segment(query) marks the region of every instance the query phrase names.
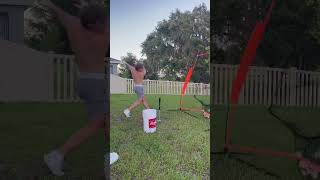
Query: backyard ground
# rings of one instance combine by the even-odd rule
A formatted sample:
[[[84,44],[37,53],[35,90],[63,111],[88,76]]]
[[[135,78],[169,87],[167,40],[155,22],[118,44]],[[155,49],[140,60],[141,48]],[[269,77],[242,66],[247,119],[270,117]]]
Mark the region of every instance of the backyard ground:
[[[231,140],[232,144],[251,147],[269,149],[277,151],[284,151],[294,153],[299,150],[300,147],[304,147],[304,142],[300,139],[296,138],[290,130],[285,127],[282,123],[269,113],[267,107],[260,106],[243,106],[237,108],[236,121]],[[244,180],[273,180],[277,179],[292,180],[303,180],[297,165],[296,161],[285,158],[266,156],[244,155],[232,155],[228,156],[220,155],[213,155],[213,166],[212,170],[215,177],[219,177],[219,180],[231,179]],[[274,107],[273,110],[278,116],[298,129],[305,134],[313,136],[320,134],[320,108],[294,108]],[[218,152],[223,150],[225,134],[225,126],[227,111],[226,107],[216,106],[213,110],[214,117],[212,121],[213,131],[213,144],[211,144],[211,151]],[[320,143],[316,141],[316,146],[320,149]]]
[[[178,111],[168,111],[178,109],[179,96],[161,96],[153,95],[147,97],[152,107],[157,108],[158,104],[158,97],[162,98],[161,122],[158,122],[157,132],[153,134],[144,134],[141,119],[142,108],[136,109],[133,113],[132,118],[119,121],[118,117],[126,106],[135,100],[135,95],[111,95],[111,150],[119,153],[121,159],[112,166],[111,174],[114,179],[125,179],[129,178],[142,179],[150,178],[157,179],[163,178],[168,179],[209,179],[209,139],[209,121],[205,119],[199,113],[193,113],[197,118]],[[57,104],[19,103],[17,104],[0,104],[0,175],[0,179],[16,179],[20,176],[29,176],[52,177],[42,161],[43,154],[61,143],[71,134],[85,124],[85,114],[84,107],[80,104]],[[295,138],[291,132],[272,116],[268,112],[266,107],[239,107],[232,139],[233,144],[291,152],[297,151],[294,143]],[[282,179],[299,180],[303,179],[298,170],[296,162],[288,159],[262,156],[252,156],[240,155],[227,157],[219,155],[214,157],[212,173],[221,180],[227,179],[248,180],[269,180]],[[66,161],[66,177],[57,179],[88,177],[102,180],[104,147],[103,132],[99,136],[88,142],[69,156]],[[292,122],[301,129],[311,135],[319,135],[320,118],[320,110],[315,108],[283,108],[275,107],[274,111],[282,118],[288,122]],[[213,107],[213,143],[211,147],[213,151],[221,151],[224,141],[226,113],[226,107]],[[192,107],[202,107],[193,97],[187,97],[186,104]],[[279,178],[266,174],[266,171],[281,177]],[[208,103],[208,97],[200,97]]]
[[[210,122],[197,112],[190,113],[196,117],[178,111],[180,96],[147,95],[146,97],[152,108],[158,108],[158,98],[161,97],[161,122],[158,122],[156,132],[152,134],[148,134],[144,133],[142,123],[142,107],[134,110],[130,119],[125,119],[119,120],[119,117],[127,106],[136,100],[136,95],[111,95],[111,144],[110,148],[119,154],[120,158],[111,168],[111,177],[114,179],[209,179],[210,173]],[[186,106],[198,108],[202,107],[200,103],[191,96],[185,96]],[[198,96],[209,105],[209,96]]]
[[[0,179],[19,179],[22,177],[31,177],[38,176],[39,179],[84,179],[103,179],[103,172],[105,148],[103,131],[96,137],[84,144],[77,150],[70,154],[66,159],[65,176],[61,178],[52,176],[43,162],[43,154],[63,143],[72,133],[84,125],[86,121],[85,116],[85,110],[82,104],[78,103],[70,104],[19,103],[15,104],[0,104]]]

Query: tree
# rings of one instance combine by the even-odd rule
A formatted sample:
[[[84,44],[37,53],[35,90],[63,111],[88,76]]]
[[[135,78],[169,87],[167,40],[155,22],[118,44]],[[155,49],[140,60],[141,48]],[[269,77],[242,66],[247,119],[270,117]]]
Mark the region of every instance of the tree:
[[[154,66],[156,63],[157,62],[149,61],[146,59],[142,59],[139,61],[143,62],[144,65],[146,69],[147,73],[145,77],[145,79],[157,80],[161,79],[159,77],[159,73],[157,72],[159,72],[157,68],[157,66]]]
[[[187,65],[196,57],[194,53],[201,49],[203,51],[210,47],[210,13],[204,3],[190,11],[182,12],[177,10],[169,16],[169,19],[159,22],[155,30],[147,36],[146,40],[142,44],[142,53],[147,57],[144,63],[149,65],[153,77],[157,78],[160,73],[165,74],[164,79],[169,80],[179,80],[185,76],[188,69]],[[198,62],[197,69],[191,79],[191,81],[198,82],[209,82],[209,72],[203,70],[209,69],[209,60],[202,60]]]
[[[313,18],[313,22],[310,30],[310,34],[316,39],[319,44],[320,44],[320,0],[310,0],[306,2],[310,5],[308,6],[314,6],[314,10],[316,11],[315,13],[315,17]]]
[[[313,69],[313,65],[317,63],[313,57],[317,57],[316,52],[320,50],[320,44],[316,37],[319,32],[319,22],[316,17],[319,17],[319,0],[285,0],[283,1],[278,1],[272,15],[270,23],[267,28],[263,41],[257,51],[257,55],[254,64],[263,66],[282,67],[298,66],[304,63],[304,66],[299,68]],[[230,0],[216,2],[214,6],[216,10],[213,15],[212,22],[214,24],[213,35],[213,48],[215,52],[214,58],[216,63],[239,64],[240,59],[255,24],[258,20],[264,17],[270,5],[271,0],[242,0],[240,1]]]

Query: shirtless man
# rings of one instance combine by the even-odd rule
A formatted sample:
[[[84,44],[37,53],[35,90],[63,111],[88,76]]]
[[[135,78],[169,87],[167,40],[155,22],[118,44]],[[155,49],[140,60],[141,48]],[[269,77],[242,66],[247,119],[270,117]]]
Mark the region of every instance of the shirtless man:
[[[148,109],[150,108],[144,96],[144,88],[143,84],[144,76],[146,75],[146,71],[143,65],[144,64],[138,63],[134,67],[126,63],[127,66],[131,72],[133,78],[134,84],[134,90],[138,97],[138,99],[128,108],[124,110],[124,115],[125,113],[126,117],[130,117],[132,115],[130,115],[132,110],[142,104],[143,104],[146,109]]]
[[[73,16],[64,11],[49,0],[44,0],[45,4],[55,12],[58,18],[67,31],[71,46],[75,56],[75,60],[78,66],[80,72],[80,76],[78,80],[77,89],[79,97],[84,101],[88,115],[88,124],[73,134],[63,145],[58,148],[53,150],[44,156],[44,161],[54,175],[62,176],[64,173],[62,169],[64,158],[68,153],[76,148],[105,127],[105,121],[108,116],[105,113],[108,107],[106,99],[107,97],[106,91],[105,66],[104,60],[108,47],[108,20],[106,10],[100,5],[91,5],[84,7],[78,4],[77,7],[81,9],[80,17]],[[118,159],[118,155],[115,153],[110,153],[110,163],[112,163]]]

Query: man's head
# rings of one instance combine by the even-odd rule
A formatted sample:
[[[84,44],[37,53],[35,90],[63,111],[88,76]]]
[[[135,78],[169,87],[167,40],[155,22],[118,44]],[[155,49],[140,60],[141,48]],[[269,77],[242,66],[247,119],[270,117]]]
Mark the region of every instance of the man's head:
[[[141,72],[143,72],[144,68],[144,65],[141,63],[137,63],[135,66],[135,70]]]
[[[95,32],[99,32],[103,33],[106,29],[108,19],[107,18],[107,12],[106,8],[101,5],[88,5],[81,10],[80,15],[81,22],[83,26],[84,27],[88,30]]]

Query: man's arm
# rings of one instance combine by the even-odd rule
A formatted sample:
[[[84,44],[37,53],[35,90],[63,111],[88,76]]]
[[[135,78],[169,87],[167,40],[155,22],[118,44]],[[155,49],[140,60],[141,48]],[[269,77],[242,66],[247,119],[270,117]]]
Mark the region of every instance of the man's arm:
[[[58,18],[63,25],[64,26],[69,29],[69,25],[70,27],[72,23],[76,18],[77,20],[77,18],[64,11],[64,10],[57,6],[50,0],[43,0],[48,3],[45,4],[54,11],[58,17]]]
[[[131,72],[135,70],[135,68],[126,62],[124,62],[125,64]]]

